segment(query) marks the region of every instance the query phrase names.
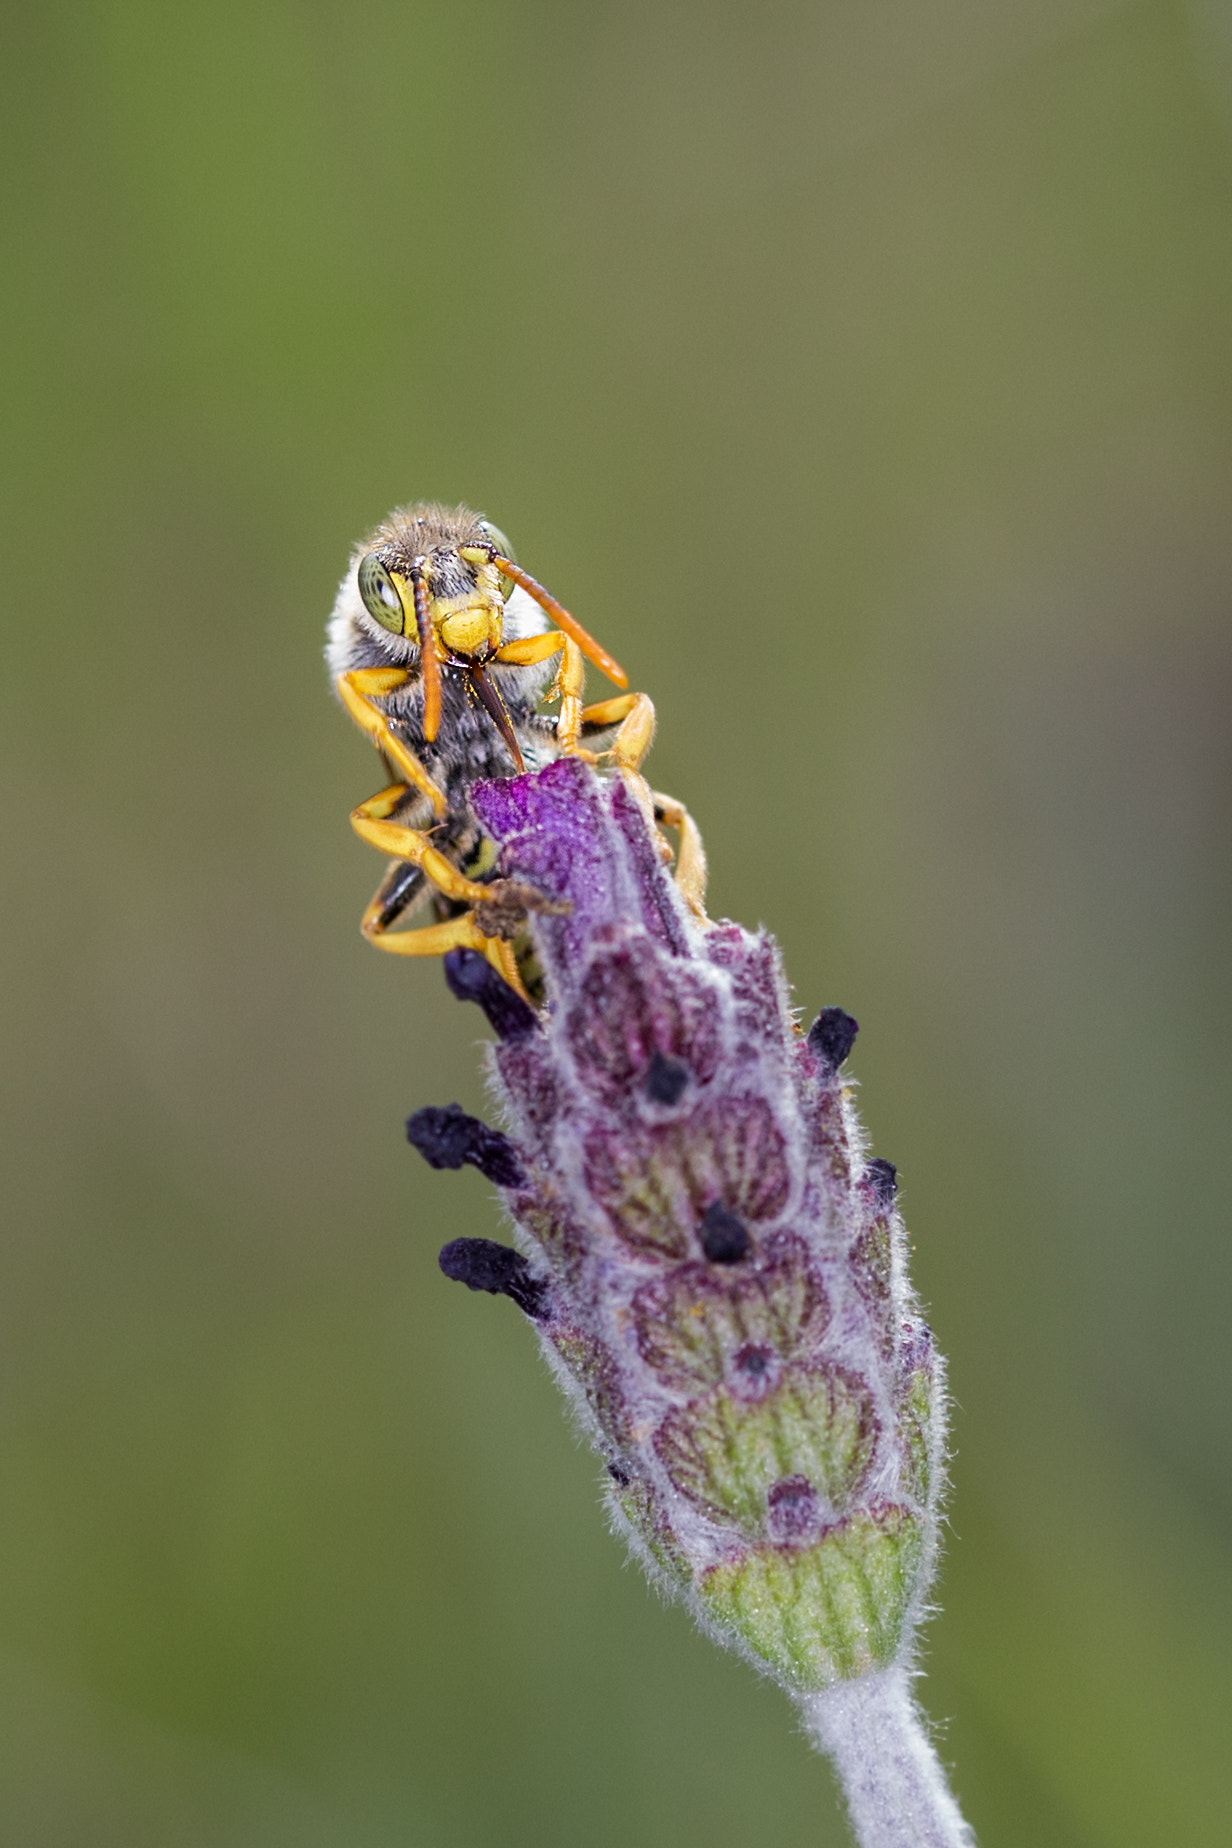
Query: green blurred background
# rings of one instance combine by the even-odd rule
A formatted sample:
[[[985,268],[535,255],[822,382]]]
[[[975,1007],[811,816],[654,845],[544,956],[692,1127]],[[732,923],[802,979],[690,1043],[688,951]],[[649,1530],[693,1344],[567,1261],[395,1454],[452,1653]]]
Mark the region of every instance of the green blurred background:
[[[0,113],[6,150],[3,776],[5,1131],[0,1479],[0,1838],[24,1848],[804,1847],[845,1841],[826,1768],[804,1749],[784,1699],[657,1604],[603,1527],[594,1461],[576,1444],[515,1310],[444,1283],[434,1257],[445,1237],[497,1229],[480,1179],[429,1173],[402,1142],[402,1117],[425,1101],[480,1105],[477,1014],[448,1001],[439,969],[381,959],[355,930],[381,866],[345,824],[379,771],[325,685],[321,629],[352,540],[396,501],[428,494],[481,506],[659,704],[654,779],[691,802],[712,853],[714,908],[780,934],[802,1008],[841,1002],[863,1023],[854,1063],[877,1151],[899,1162],[918,1281],[951,1364],[956,1403],[952,1529],[925,1695],[986,1848],[1225,1844],[1232,1812],[1232,1518],[1228,1207],[1232,370],[1232,18],[1217,5],[980,0],[663,3],[51,4],[9,10]]]

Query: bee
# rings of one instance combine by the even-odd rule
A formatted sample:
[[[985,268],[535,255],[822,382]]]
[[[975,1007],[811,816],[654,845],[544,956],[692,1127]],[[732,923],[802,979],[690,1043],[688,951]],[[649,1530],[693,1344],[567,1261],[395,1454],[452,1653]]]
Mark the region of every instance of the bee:
[[[542,895],[519,882],[494,878],[494,849],[469,810],[468,789],[479,779],[509,777],[567,755],[606,759],[644,789],[639,768],[654,735],[654,709],[646,694],[625,691],[591,706],[583,703],[585,656],[623,690],[629,685],[623,669],[549,592],[519,566],[509,541],[493,523],[468,509],[423,502],[396,509],[354,548],[328,624],[327,660],[341,704],[378,749],[390,781],[352,812],[351,823],[360,837],[393,858],[360,924],[364,937],[385,952],[425,957],[461,947],[481,950],[514,987],[525,993],[514,944],[530,910],[546,908]],[[698,831],[679,802],[646,791],[657,820],[680,831],[677,878],[689,903],[700,915],[706,865]],[[395,930],[397,921],[428,906],[432,922]],[[606,733],[612,739],[601,754],[588,747]],[[558,701],[555,717],[541,709]]]

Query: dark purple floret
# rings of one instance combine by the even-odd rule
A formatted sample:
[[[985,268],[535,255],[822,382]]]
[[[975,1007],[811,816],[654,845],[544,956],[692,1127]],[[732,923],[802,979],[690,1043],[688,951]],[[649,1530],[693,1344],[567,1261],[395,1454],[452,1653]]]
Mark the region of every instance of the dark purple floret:
[[[409,1118],[406,1125],[407,1139],[434,1169],[457,1170],[469,1162],[494,1184],[504,1187],[517,1187],[524,1181],[524,1170],[515,1146],[506,1136],[466,1113],[456,1103],[448,1106],[422,1108]]]
[[[545,1284],[534,1277],[524,1257],[513,1249],[484,1238],[461,1238],[447,1243],[441,1250],[438,1261],[442,1272],[452,1280],[462,1282],[473,1291],[508,1295],[532,1320],[542,1316],[547,1292]]]
[[[882,1158],[873,1158],[866,1165],[864,1177],[871,1187],[879,1205],[887,1211],[893,1204],[897,1191],[897,1169],[895,1164]]]
[[[703,1251],[711,1262],[723,1264],[735,1263],[745,1259],[751,1248],[751,1240],[744,1222],[716,1201],[707,1210],[701,1223],[700,1235]]]
[[[822,1009],[810,1029],[807,1037],[809,1045],[820,1060],[833,1070],[837,1070],[850,1054],[858,1034],[858,1022],[840,1007],[832,1006]]]
[[[644,1080],[644,1092],[649,1100],[664,1106],[674,1106],[679,1100],[689,1081],[688,1068],[681,1062],[655,1050]]]
[[[539,1031],[539,1023],[533,1009],[510,987],[480,952],[465,947],[448,951],[443,960],[447,985],[457,998],[476,1002],[481,1007],[498,1038],[507,1041],[523,1038]]]

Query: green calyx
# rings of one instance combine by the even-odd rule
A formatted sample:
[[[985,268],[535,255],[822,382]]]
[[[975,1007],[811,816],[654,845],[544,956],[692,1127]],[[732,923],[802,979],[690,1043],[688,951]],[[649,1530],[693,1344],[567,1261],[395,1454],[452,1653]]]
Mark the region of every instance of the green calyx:
[[[632,1247],[682,1259],[695,1248],[689,1231],[700,1223],[708,1205],[717,1200],[753,1226],[776,1216],[787,1203],[791,1185],[785,1141],[766,1100],[754,1097],[737,1109],[701,1106],[678,1121],[652,1127],[629,1127],[618,1144],[598,1142],[587,1150],[585,1176],[588,1192],[605,1209],[618,1235]]]
[[[936,1396],[935,1383],[930,1371],[920,1368],[912,1373],[899,1410],[898,1425],[903,1459],[903,1485],[922,1505],[928,1501],[931,1487],[934,1403]]]
[[[871,1461],[878,1430],[870,1396],[862,1382],[840,1368],[787,1367],[776,1387],[760,1399],[748,1400],[721,1388],[668,1415],[656,1439],[656,1448],[677,1489],[699,1508],[753,1540],[774,1537],[770,1528],[770,1490],[788,1478],[803,1478],[817,1499],[819,1513],[842,1513],[848,1507]]]
[[[622,1485],[613,1485],[612,1494],[617,1507],[644,1546],[652,1562],[673,1585],[684,1588],[692,1583],[691,1567],[665,1518],[657,1506],[651,1491],[644,1483],[634,1480]]]
[[[757,1546],[735,1562],[711,1568],[697,1584],[702,1607],[719,1628],[742,1641],[771,1673],[798,1692],[814,1692],[887,1666],[895,1659],[924,1550],[921,1523],[906,1508],[890,1505],[859,1514],[827,1530],[819,1542],[810,1548]]]
[[[830,1317],[829,1305],[809,1267],[807,1253],[795,1240],[784,1240],[757,1269],[730,1267],[727,1275],[713,1265],[696,1262],[680,1265],[647,1283],[637,1293],[632,1304],[639,1351],[659,1381],[673,1391],[693,1395],[720,1385],[731,1371],[733,1359],[743,1346],[763,1346],[787,1361],[817,1339]]]
[[[549,1339],[568,1371],[581,1387],[587,1404],[604,1436],[619,1449],[630,1441],[625,1403],[621,1394],[615,1361],[609,1351],[598,1341],[574,1326],[563,1323],[552,1327]]]

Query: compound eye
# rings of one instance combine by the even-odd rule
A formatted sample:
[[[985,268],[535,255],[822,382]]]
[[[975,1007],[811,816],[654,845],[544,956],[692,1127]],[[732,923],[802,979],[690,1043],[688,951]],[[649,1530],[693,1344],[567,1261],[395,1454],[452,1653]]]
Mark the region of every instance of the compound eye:
[[[374,552],[363,557],[358,569],[358,588],[366,610],[381,626],[395,634],[402,634],[405,630],[405,612],[402,600],[388,570]]]
[[[497,552],[514,563],[518,563],[516,555],[507,536],[491,522],[482,518],[479,522],[479,527],[486,541],[495,547]],[[500,584],[502,597],[507,600],[514,586],[512,580],[502,574]]]

